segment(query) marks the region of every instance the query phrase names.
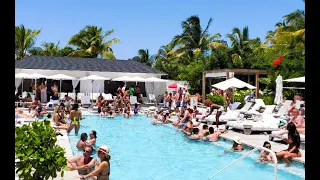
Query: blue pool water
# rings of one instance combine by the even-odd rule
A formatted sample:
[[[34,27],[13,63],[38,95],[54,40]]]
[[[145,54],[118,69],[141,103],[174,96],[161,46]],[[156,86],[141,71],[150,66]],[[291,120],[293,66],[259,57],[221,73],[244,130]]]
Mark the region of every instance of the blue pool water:
[[[85,120],[81,121],[81,126],[78,137],[74,135],[74,130],[70,133],[69,138],[74,155],[82,155],[82,151],[80,151],[76,148],[76,144],[80,137],[80,134],[84,132],[88,133],[92,130],[97,130],[97,138],[96,147],[104,144],[110,146],[111,164],[111,168],[110,179],[115,180],[193,180],[206,180],[215,173],[241,156],[241,154],[233,153],[223,154],[224,149],[231,147],[231,143],[227,141],[221,141],[214,143],[188,140],[183,133],[172,128],[171,125],[151,125],[151,119],[144,116],[136,116],[129,119],[124,119],[120,116],[113,119],[103,118],[96,116],[86,116]],[[270,180],[274,178],[274,170],[272,165],[261,164],[256,162],[257,153],[255,153],[227,169],[213,179],[223,179]],[[279,180],[297,180],[304,179],[304,168],[300,165],[293,165],[289,169],[284,167],[284,164],[279,164],[278,177]],[[96,152],[93,156],[97,158]]]

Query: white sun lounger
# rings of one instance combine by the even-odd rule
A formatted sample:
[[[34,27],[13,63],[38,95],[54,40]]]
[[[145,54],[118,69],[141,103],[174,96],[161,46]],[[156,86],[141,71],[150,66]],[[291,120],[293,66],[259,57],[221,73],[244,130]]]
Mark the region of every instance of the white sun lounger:
[[[288,111],[288,109],[290,105],[292,102],[292,100],[286,100],[283,104],[279,109],[277,113],[272,115],[275,117],[279,117],[285,115]]]
[[[269,140],[271,141],[275,140],[273,139],[275,138],[283,140],[288,138],[288,134],[287,133],[279,135],[279,134],[284,132],[287,130],[279,130],[277,131],[272,131],[270,135],[269,136]],[[304,134],[300,134],[300,140],[301,142],[305,142],[305,136]]]
[[[278,126],[280,122],[280,119],[275,118],[271,115],[273,114],[263,114],[262,117],[262,119],[257,121],[252,120],[234,121],[230,121],[226,123],[226,128],[232,127],[233,129],[244,130],[245,134],[251,134],[252,131],[269,132],[279,130]]]
[[[88,96],[82,96],[81,98],[81,102],[82,106],[90,106],[91,104],[90,97]]]
[[[249,109],[253,106],[253,102],[246,102],[246,103],[240,110],[236,110],[239,111],[241,113],[245,113],[249,111]]]

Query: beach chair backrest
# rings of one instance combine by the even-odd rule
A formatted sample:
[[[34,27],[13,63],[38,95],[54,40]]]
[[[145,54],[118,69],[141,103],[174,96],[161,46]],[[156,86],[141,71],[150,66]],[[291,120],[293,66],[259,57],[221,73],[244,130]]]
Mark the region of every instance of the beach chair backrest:
[[[135,96],[130,96],[130,104],[134,104],[137,103],[137,97]]]
[[[263,100],[261,99],[255,99],[255,103],[260,105],[260,107],[265,107],[266,106]]]
[[[75,93],[68,93],[68,97],[69,96],[73,99],[75,99]]]
[[[28,93],[25,91],[23,92],[22,93],[22,98],[26,98]]]
[[[266,104],[264,113],[271,114],[272,114],[273,111],[276,106],[277,105],[267,105]]]
[[[81,99],[81,104],[91,104],[90,99],[90,97],[88,96],[82,96]]]
[[[112,94],[107,94],[103,97],[105,97],[105,100],[113,100]]]
[[[84,93],[77,93],[77,99],[81,100],[81,97],[84,96]]]
[[[234,110],[238,108],[241,103],[239,102],[234,102],[231,107],[231,110]]]
[[[248,111],[251,107],[253,104],[252,102],[246,102],[246,104],[240,109]]]
[[[296,100],[296,109],[300,109],[300,105],[303,104],[305,104],[305,101]]]
[[[287,113],[289,105],[292,103],[292,100],[286,100],[283,104],[278,111],[279,114],[283,114]]]
[[[155,95],[156,94],[148,94],[150,102],[151,101],[155,101],[156,100]]]

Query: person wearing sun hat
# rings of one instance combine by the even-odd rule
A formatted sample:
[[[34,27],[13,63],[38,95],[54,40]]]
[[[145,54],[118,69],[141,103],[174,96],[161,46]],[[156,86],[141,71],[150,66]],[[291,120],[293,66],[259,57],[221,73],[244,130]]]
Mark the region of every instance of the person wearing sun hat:
[[[111,156],[110,158],[109,152],[110,148],[109,147],[105,145],[101,145],[99,149],[98,147],[96,150],[98,154],[99,159],[100,157],[101,162],[96,164],[98,167],[92,172],[86,175],[84,175],[80,176],[80,179],[84,179],[96,176],[96,179],[99,180],[109,180],[110,170],[110,162]]]
[[[243,150],[243,149],[240,137],[236,136],[234,136],[233,140],[233,144],[231,149],[225,151],[225,153],[229,151],[234,151],[239,152]]]

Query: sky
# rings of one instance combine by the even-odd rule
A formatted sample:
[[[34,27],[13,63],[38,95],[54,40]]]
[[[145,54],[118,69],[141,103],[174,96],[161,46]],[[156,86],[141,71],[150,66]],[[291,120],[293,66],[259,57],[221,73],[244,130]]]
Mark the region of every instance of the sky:
[[[118,38],[121,43],[112,45],[113,52],[117,59],[125,60],[136,56],[139,49],[149,49],[149,53],[156,54],[160,47],[169,43],[175,35],[182,33],[181,22],[193,15],[199,15],[203,30],[211,17],[213,21],[209,29],[211,35],[218,33],[222,34],[222,39],[227,40],[226,35],[231,32],[234,27],[242,28],[248,25],[249,29],[249,37],[254,38],[258,37],[263,41],[268,30],[274,30],[274,25],[281,20],[283,16],[299,9],[304,10],[304,4],[303,0],[160,0],[120,0],[116,1],[104,0],[54,0],[50,1],[40,0],[15,0],[15,26],[23,24],[25,27],[33,30],[38,29],[42,30],[36,41],[36,48],[45,42],[60,42],[60,47],[66,46],[70,37],[76,34],[87,25],[94,25],[103,28],[104,31],[112,29],[116,30],[109,38]]]

